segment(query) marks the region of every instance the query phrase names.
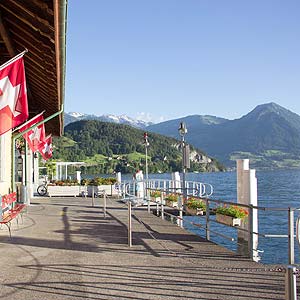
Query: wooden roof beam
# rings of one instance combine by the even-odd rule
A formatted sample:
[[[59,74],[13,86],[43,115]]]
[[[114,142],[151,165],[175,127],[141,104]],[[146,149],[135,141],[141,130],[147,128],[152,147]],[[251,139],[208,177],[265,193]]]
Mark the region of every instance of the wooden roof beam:
[[[0,33],[2,37],[8,52],[9,52],[10,56],[13,57],[17,54],[16,53],[15,49],[13,45],[12,39],[11,39],[8,31],[5,25],[5,23],[2,17],[1,11],[0,13]]]
[[[43,31],[38,27],[34,25],[28,20],[26,18],[22,17],[18,14],[12,10],[7,7],[8,6],[3,6],[0,1],[0,7],[5,10],[10,14],[25,24],[32,29],[37,32],[41,35],[45,37],[54,44],[55,42],[53,38],[52,32],[53,32],[52,28],[48,27],[47,27],[50,32],[51,30],[51,34],[47,33]]]

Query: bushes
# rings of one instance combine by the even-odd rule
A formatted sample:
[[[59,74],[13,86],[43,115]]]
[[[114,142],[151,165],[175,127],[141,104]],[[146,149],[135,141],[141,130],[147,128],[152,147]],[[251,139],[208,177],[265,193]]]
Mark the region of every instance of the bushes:
[[[83,179],[82,182],[83,185],[91,185],[95,186],[104,185],[111,185],[115,184],[117,180],[115,180],[117,179],[112,177],[106,178],[94,177],[96,178],[90,179]]]
[[[82,179],[81,181],[81,185],[92,185],[96,186],[103,185],[112,185],[116,183],[117,179],[112,177],[108,178],[104,178],[96,177],[92,179]],[[55,180],[51,181],[50,185],[65,186],[74,186],[79,185],[76,179],[68,179],[66,180]]]

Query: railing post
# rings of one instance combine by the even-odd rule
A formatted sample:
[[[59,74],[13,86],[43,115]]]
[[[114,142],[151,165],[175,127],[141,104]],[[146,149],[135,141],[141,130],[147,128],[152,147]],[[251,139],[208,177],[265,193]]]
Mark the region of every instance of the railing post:
[[[182,229],[183,227],[183,209],[184,208],[180,207],[179,214],[180,219],[179,220],[179,225]]]
[[[210,224],[209,219],[210,221],[210,215],[209,200],[208,198],[205,199],[206,205],[206,238],[209,242],[210,238]]]
[[[159,216],[159,202],[158,201],[154,201],[156,202],[156,215]],[[160,200],[161,198],[161,204],[163,201],[163,193],[161,193]]]
[[[178,198],[179,215],[180,219],[179,220],[179,222],[178,222],[180,227],[183,228],[183,210],[184,198],[179,195]]]
[[[130,199],[128,202],[128,246],[131,247],[132,247],[132,205]]]
[[[288,233],[288,242],[289,254],[288,252],[289,263],[290,265],[294,264],[294,212],[289,206],[288,211],[288,228],[289,226]]]
[[[254,257],[253,233],[253,205],[249,204],[248,215],[248,246],[249,256],[252,260]]]
[[[286,270],[285,277],[285,300],[297,300],[296,285],[296,277],[295,273],[296,271],[296,267],[289,265]]]

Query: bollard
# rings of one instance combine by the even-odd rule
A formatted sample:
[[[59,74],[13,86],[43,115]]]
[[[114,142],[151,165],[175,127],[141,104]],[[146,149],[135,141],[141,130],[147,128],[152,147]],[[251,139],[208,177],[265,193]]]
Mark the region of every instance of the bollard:
[[[150,212],[150,199],[151,198],[147,197],[147,202],[148,208],[147,209],[149,214]]]
[[[131,247],[132,247],[132,216],[131,209],[132,209],[131,207],[132,205],[130,201],[128,201],[128,246]]]
[[[94,185],[92,188],[92,205],[94,208]]]
[[[104,201],[103,208],[104,218],[106,218],[106,192],[104,191],[103,197]]]
[[[293,265],[288,265],[286,270],[285,277],[285,300],[297,300],[296,285],[296,276],[295,271],[296,273],[296,267],[292,266]]]
[[[161,203],[161,217],[164,221],[164,206],[162,202]]]

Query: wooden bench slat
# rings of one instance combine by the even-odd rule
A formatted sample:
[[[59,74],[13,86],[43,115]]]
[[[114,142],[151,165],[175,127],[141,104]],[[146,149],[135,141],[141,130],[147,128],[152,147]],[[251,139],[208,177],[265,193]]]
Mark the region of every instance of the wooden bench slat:
[[[21,212],[25,207],[26,205],[21,203],[17,203],[17,197],[16,192],[10,194],[2,196],[2,199],[1,204],[2,210],[1,215],[2,213],[2,219],[0,220],[0,224],[6,224],[10,222],[21,213]]]

